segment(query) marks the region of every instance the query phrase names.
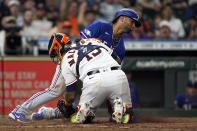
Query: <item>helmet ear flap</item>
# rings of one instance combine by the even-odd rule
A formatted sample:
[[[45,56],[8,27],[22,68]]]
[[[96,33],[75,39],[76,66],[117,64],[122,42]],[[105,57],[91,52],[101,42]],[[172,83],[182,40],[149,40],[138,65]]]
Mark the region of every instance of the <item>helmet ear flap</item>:
[[[50,40],[49,43],[48,47],[50,59],[51,57],[53,60],[53,62],[56,57],[57,57],[57,60],[60,61],[61,61],[63,53],[65,52],[65,48],[69,48],[71,43],[70,39],[64,34],[60,33],[56,33],[52,35]],[[60,63],[59,61],[58,63]]]
[[[53,58],[57,56],[57,54],[55,50],[53,49],[50,54],[50,57]]]

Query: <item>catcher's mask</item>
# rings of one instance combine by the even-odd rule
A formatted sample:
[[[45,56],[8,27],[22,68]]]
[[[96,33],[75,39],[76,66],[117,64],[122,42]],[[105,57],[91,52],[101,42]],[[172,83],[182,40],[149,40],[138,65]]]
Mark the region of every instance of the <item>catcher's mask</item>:
[[[62,56],[65,50],[70,47],[71,43],[70,39],[65,34],[61,33],[56,33],[52,35],[49,42],[48,49],[50,58],[52,59],[54,63],[59,64],[60,64],[61,60],[62,60]]]

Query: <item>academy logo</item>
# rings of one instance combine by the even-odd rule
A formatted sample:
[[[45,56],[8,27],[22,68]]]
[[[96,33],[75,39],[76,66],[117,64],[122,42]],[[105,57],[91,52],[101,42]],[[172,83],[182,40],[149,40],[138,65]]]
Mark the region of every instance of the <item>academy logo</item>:
[[[87,29],[85,29],[85,33],[89,36],[91,37],[91,32]]]

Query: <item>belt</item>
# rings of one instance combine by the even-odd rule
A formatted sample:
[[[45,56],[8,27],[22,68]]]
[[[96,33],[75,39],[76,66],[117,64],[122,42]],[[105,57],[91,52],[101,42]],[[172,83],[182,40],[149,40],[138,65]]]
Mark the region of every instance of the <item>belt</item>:
[[[87,75],[89,76],[97,73],[106,72],[108,70],[103,69],[102,71],[100,70],[96,70],[88,72]],[[119,67],[110,67],[110,70],[119,70],[121,68]]]

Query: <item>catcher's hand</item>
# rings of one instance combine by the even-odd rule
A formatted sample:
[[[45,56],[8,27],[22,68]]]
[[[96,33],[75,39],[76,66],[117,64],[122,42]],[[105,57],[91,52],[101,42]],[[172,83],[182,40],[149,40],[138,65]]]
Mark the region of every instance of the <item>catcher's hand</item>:
[[[57,107],[63,115],[64,117],[69,118],[72,114],[77,112],[75,108],[73,108],[72,104],[70,105],[71,104],[67,105],[66,105],[64,100],[62,99],[63,100],[59,100],[57,104]]]

